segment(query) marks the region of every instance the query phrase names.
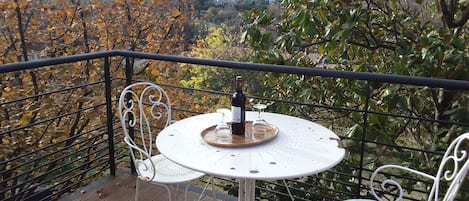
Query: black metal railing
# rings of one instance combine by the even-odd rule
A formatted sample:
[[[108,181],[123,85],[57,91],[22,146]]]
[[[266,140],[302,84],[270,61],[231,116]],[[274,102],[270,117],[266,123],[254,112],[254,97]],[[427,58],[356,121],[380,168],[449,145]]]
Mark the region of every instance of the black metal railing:
[[[272,89],[271,96],[253,91],[248,98],[270,102],[269,111],[290,114],[315,121],[336,131],[347,147],[347,155],[343,162],[329,171],[308,177],[289,180],[288,184],[297,200],[337,200],[368,195],[368,178],[375,167],[383,163],[422,159],[420,168],[432,173],[436,171],[438,159],[445,145],[446,137],[469,130],[468,118],[442,118],[429,112],[416,113],[407,108],[418,106],[402,106],[400,100],[395,100],[396,106],[388,106],[394,101],[383,98],[382,93],[395,93],[411,102],[415,96],[423,99],[431,93],[451,93],[466,101],[469,97],[469,81],[404,76],[314,68],[223,61],[125,51],[109,51],[11,64],[0,65],[0,73],[2,77],[0,104],[0,137],[2,153],[0,157],[0,200],[55,200],[105,175],[115,175],[116,169],[130,166],[126,148],[122,141],[122,131],[117,123],[116,108],[116,98],[124,86],[139,80],[154,81],[175,94],[185,94],[187,99],[201,95],[218,100],[227,99],[231,94],[225,89],[184,86],[178,83],[163,82],[156,76],[134,71],[133,59],[143,59],[168,64],[169,68],[183,64],[204,68],[225,69],[225,71],[248,72],[259,77],[266,77],[263,83],[268,90],[277,86],[293,86],[288,94],[278,95],[284,93],[283,89]],[[257,196],[270,200],[288,200],[284,186],[274,182],[257,182]],[[220,106],[208,101],[203,103],[205,107],[190,107],[192,103],[176,100],[174,107],[176,118],[207,112],[209,107]],[[429,182],[404,175],[400,177],[412,181],[407,185],[408,193],[406,199],[417,200],[428,191]],[[236,194],[236,181],[225,178],[218,178],[219,188],[230,194]],[[310,93],[323,93],[320,99],[302,95],[305,89]],[[415,146],[405,140],[422,142],[432,146],[424,147]],[[467,198],[469,187],[464,185],[460,197]],[[467,111],[467,104],[453,107]],[[282,75],[285,83],[273,78]],[[431,101],[423,101],[418,104],[426,104]],[[328,89],[322,86],[336,86]],[[419,109],[430,110],[426,106]],[[424,134],[439,131],[432,135]],[[406,134],[397,137],[396,133]],[[398,97],[388,95],[389,99]],[[336,97],[329,99],[328,95]]]

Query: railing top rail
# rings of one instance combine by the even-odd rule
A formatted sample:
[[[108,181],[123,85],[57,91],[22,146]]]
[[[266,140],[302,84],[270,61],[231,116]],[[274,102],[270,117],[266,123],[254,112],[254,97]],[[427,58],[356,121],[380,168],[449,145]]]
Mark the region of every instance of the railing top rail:
[[[20,70],[31,69],[47,66],[55,65],[93,59],[97,59],[105,57],[120,56],[144,59],[158,60],[185,63],[214,66],[229,68],[271,72],[295,74],[300,75],[318,76],[336,78],[343,78],[355,80],[362,80],[400,84],[405,84],[421,86],[426,86],[440,88],[462,90],[469,90],[469,81],[465,80],[454,80],[437,78],[409,76],[363,72],[357,72],[318,68],[309,68],[293,66],[287,66],[267,64],[261,64],[242,62],[238,62],[218,60],[213,60],[180,56],[144,53],[125,50],[113,50],[100,52],[74,55],[70,56],[16,63],[10,64],[0,65],[0,73],[12,72]]]

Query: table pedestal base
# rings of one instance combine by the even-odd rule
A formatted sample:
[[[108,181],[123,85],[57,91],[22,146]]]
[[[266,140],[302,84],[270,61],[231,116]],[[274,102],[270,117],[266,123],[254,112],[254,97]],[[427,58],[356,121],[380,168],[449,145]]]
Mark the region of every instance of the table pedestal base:
[[[239,189],[238,194],[238,200],[241,201],[255,201],[255,188],[256,180],[254,179],[240,179]]]

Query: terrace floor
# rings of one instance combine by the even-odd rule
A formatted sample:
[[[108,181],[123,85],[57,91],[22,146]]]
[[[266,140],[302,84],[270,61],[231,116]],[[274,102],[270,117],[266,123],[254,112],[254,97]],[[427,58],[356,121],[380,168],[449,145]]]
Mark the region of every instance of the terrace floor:
[[[62,199],[62,201],[134,201],[136,176],[127,171],[119,171],[115,177],[110,176],[83,188],[72,194]],[[140,182],[139,197],[139,201],[168,201],[168,194],[165,188],[161,186],[152,184],[145,182]],[[236,200],[236,198],[226,195],[216,194],[217,199],[213,199],[211,192],[207,192],[201,200],[202,201],[211,201],[220,200],[227,201]],[[198,199],[202,188],[190,186],[187,201],[193,201]],[[184,188],[179,188],[177,194],[177,200],[184,200]]]

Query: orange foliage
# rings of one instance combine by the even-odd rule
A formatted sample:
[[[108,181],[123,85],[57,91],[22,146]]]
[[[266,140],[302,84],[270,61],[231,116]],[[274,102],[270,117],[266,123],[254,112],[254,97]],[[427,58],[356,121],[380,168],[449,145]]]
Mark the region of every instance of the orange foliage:
[[[0,64],[14,63],[36,59],[42,59],[109,50],[125,49],[144,52],[166,54],[177,54],[182,51],[184,38],[183,25],[193,12],[189,1],[168,1],[116,0],[111,3],[91,2],[82,0],[72,1],[45,1],[12,0],[8,1],[0,1],[0,58]],[[88,132],[106,121],[105,108],[96,106],[104,102],[103,84],[92,85],[43,96],[41,94],[74,86],[103,81],[103,60],[91,60],[74,63],[4,74],[0,78],[0,103],[3,107],[0,113],[0,132],[33,125],[31,128],[19,130],[0,136],[0,160],[43,148],[50,143],[59,143],[63,146],[89,139],[94,135],[102,135],[97,131]],[[135,78],[169,84],[179,84],[179,73],[174,63],[155,62],[142,71],[136,70]],[[112,77],[124,77],[123,58],[112,58],[111,63]],[[184,100],[182,93],[167,89],[175,105]],[[3,103],[34,95],[38,95],[16,103]],[[59,115],[65,115],[61,118],[41,123],[36,123]],[[112,89],[114,94],[119,94],[120,86]],[[17,173],[4,174],[4,180]],[[15,162],[4,164],[14,168]],[[72,147],[80,149],[82,145],[78,144]]]

